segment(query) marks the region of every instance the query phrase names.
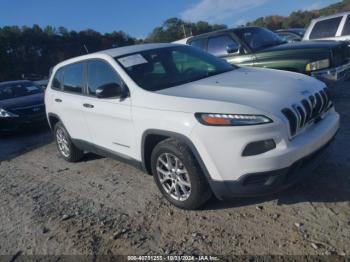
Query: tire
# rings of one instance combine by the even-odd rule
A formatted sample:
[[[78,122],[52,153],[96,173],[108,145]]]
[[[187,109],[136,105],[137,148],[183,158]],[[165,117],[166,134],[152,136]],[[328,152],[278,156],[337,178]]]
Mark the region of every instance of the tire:
[[[76,162],[80,160],[84,155],[83,151],[79,149],[73,144],[68,132],[64,126],[61,122],[58,122],[54,127],[54,135],[57,148],[60,154],[66,161],[71,162]]]
[[[152,152],[151,161],[152,174],[159,189],[165,198],[174,205],[182,209],[193,210],[197,209],[207,202],[211,198],[212,194],[205,176],[188,146],[177,140],[171,138],[163,141],[156,145]],[[172,170],[171,172],[167,172],[167,170]]]

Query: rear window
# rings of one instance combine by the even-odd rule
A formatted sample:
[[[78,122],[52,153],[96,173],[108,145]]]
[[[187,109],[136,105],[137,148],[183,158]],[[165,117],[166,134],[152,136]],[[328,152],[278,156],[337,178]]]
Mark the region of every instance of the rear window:
[[[72,92],[77,93],[82,93],[83,85],[83,64],[81,63],[77,63],[75,64],[69,65],[64,68],[64,78],[63,87],[64,91]]]
[[[205,50],[206,46],[206,39],[204,38],[200,39],[197,39],[190,42],[190,45],[201,49],[204,50]]]
[[[344,26],[342,33],[342,36],[350,35],[350,15],[348,15],[347,19]]]
[[[51,87],[53,88],[51,89],[60,90],[61,88],[61,83],[63,74],[62,73],[62,69],[59,69],[56,73],[53,79]]]
[[[321,21],[317,22],[314,26],[314,28],[313,28],[309,38],[312,39],[318,39],[323,38],[334,37],[335,36],[338,29],[340,23],[342,19],[342,17],[337,17],[335,18],[328,19]]]

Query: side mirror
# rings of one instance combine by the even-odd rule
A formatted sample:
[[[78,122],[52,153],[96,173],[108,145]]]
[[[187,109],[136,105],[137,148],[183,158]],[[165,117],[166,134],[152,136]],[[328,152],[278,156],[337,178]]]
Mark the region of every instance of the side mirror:
[[[122,96],[123,94],[123,87],[116,83],[111,83],[100,87],[96,90],[96,97],[99,98],[118,98]]]
[[[240,54],[241,52],[241,46],[239,45],[230,44],[226,46],[227,53],[232,54]]]

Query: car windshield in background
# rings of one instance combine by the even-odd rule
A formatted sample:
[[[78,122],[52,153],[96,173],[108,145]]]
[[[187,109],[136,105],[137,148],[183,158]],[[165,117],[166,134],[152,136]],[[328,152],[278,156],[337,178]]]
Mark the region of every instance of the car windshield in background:
[[[244,28],[238,33],[239,37],[254,51],[258,51],[266,48],[286,43],[286,41],[276,34],[266,29],[262,28]]]
[[[27,96],[40,93],[43,91],[40,87],[36,86],[32,83],[14,83],[16,84],[0,85],[0,100],[10,99],[20,97]]]
[[[149,91],[155,91],[191,82],[208,77],[233,70],[235,67],[220,59],[195,48],[187,46],[176,46],[174,47],[169,47],[142,51],[135,54],[131,54],[120,57],[116,57],[116,61],[122,65],[122,66],[133,80],[141,87]]]

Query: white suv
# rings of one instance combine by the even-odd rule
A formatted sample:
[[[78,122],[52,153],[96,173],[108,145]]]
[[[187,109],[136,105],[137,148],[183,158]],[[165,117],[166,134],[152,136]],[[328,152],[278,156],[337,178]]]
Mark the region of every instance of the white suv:
[[[169,201],[180,208],[195,209],[207,201],[213,193],[219,200],[240,196],[251,196],[276,192],[289,186],[310,172],[316,161],[337,132],[339,124],[339,116],[334,109],[325,84],[312,78],[299,74],[268,69],[240,68],[229,64],[222,60],[193,47],[174,44],[149,44],[112,49],[71,59],[57,65],[54,69],[45,96],[48,121],[54,133],[58,149],[62,157],[71,162],[78,161],[86,151],[122,159],[141,167],[153,176],[160,190]]]

